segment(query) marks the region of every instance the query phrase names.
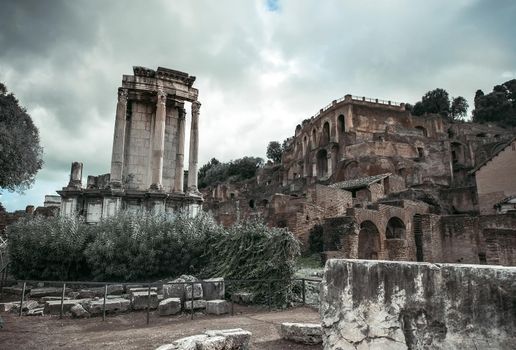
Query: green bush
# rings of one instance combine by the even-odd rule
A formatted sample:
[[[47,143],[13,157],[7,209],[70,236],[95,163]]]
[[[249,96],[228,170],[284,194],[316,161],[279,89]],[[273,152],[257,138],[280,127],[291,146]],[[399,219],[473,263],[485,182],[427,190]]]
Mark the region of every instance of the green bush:
[[[258,221],[251,221],[236,225],[226,230],[214,222],[210,215],[201,213],[193,219],[183,212],[176,215],[120,212],[116,216],[104,219],[95,225],[88,225],[76,217],[43,218],[39,217],[24,219],[8,227],[9,251],[13,273],[17,278],[43,280],[153,281],[157,279],[177,277],[182,274],[190,274],[202,277],[222,277],[230,279],[290,280],[295,272],[295,264],[300,252],[299,243],[287,229],[271,228]],[[257,303],[268,301],[269,286],[267,282],[229,284],[229,291],[246,290],[255,294]],[[271,283],[271,302],[277,305],[284,305],[291,298],[292,284],[284,281]]]
[[[204,273],[209,276],[221,276],[231,280],[282,280],[273,283],[269,286],[268,282],[230,283],[228,288],[232,291],[245,290],[255,295],[255,301],[264,302],[268,300],[270,288],[271,302],[277,305],[283,305],[290,300],[292,293],[292,283],[283,280],[289,280],[293,277],[296,268],[295,263],[300,253],[300,243],[286,228],[271,228],[256,219],[233,226],[210,247],[209,253],[210,261]]]
[[[220,234],[221,228],[215,223],[211,217],[204,213],[190,219],[184,212],[174,216],[165,214],[149,214],[145,212],[131,213],[123,212],[118,215],[103,220],[95,227],[96,231],[95,239],[87,248],[85,252],[94,279],[106,281],[143,281],[166,277],[177,276],[185,273],[192,274],[197,274],[207,261],[204,253],[208,243]]]
[[[45,218],[37,216],[33,218],[25,218],[8,227],[8,250],[13,274],[18,278],[25,279],[60,280],[74,280],[90,277],[90,272],[83,253],[88,243],[92,242],[93,236],[92,226],[85,225],[79,217],[67,217]]]

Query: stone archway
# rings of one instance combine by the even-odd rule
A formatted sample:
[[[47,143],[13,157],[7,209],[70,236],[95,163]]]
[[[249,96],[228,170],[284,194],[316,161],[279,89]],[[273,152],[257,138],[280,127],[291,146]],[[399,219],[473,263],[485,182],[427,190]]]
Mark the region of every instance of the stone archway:
[[[325,177],[328,173],[328,154],[326,150],[322,149],[317,152],[317,176],[320,177]]]
[[[406,237],[405,231],[406,231],[405,225],[401,219],[397,217],[393,217],[391,218],[390,218],[387,224],[385,236],[386,236],[386,239],[405,239]]]
[[[414,215],[412,224],[415,243],[416,249],[416,261],[420,262],[424,262],[423,243],[422,221],[422,218],[420,214],[415,214],[417,215]]]
[[[371,221],[368,220],[361,223],[360,228],[358,240],[358,258],[361,259],[376,260],[379,258],[381,246],[380,245],[380,235],[377,226]]]

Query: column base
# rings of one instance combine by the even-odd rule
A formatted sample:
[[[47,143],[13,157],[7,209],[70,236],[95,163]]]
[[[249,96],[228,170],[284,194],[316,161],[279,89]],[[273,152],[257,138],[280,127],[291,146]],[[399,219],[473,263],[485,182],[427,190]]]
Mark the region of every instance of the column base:
[[[111,181],[109,185],[112,189],[121,189],[122,187],[122,182],[120,181]]]
[[[155,191],[162,192],[163,190],[163,186],[160,184],[151,184],[150,188],[148,189],[151,191]]]
[[[191,187],[190,189],[189,187],[186,193],[187,195],[192,196],[202,197],[202,194],[200,192],[197,187]]]

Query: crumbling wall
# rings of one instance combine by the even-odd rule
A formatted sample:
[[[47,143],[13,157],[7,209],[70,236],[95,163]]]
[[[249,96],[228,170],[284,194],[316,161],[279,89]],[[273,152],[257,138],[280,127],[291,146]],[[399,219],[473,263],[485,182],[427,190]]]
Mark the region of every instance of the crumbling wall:
[[[371,349],[447,349],[514,349],[516,334],[516,268],[485,266],[354,260],[329,260],[326,265],[321,291],[321,304],[320,311],[323,329],[324,350]]]

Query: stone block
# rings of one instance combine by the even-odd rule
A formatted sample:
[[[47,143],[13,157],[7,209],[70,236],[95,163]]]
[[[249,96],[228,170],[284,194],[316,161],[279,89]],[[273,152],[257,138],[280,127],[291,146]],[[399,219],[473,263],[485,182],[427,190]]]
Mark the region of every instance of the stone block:
[[[42,307],[38,307],[27,311],[26,315],[29,316],[43,316],[44,314],[44,308]]]
[[[185,300],[191,300],[192,298],[192,286],[193,288],[193,299],[202,299],[203,297],[203,293],[202,284],[200,283],[196,283],[192,285],[190,284],[186,284],[185,287]]]
[[[193,305],[193,309],[196,310],[201,309],[205,309],[206,307],[206,301],[201,299],[197,299],[199,300],[187,301],[185,301],[184,305],[184,309],[187,310],[191,310]]]
[[[362,347],[372,349],[472,349],[478,348],[503,349],[514,349],[516,316],[514,300],[516,293],[516,267],[398,262],[363,260],[328,260],[321,288],[321,304],[320,311],[325,349],[355,349]],[[485,347],[479,344],[490,344]]]
[[[106,305],[105,303],[106,312],[112,313],[119,312],[124,312],[129,310],[130,305],[130,301],[122,298],[116,299],[106,299]],[[103,298],[98,300],[93,300],[83,304],[84,308],[92,315],[102,314],[104,302]]]
[[[181,312],[181,300],[178,298],[167,298],[169,299],[165,299],[159,303],[158,307],[159,315],[162,316],[173,315],[177,314]]]
[[[3,293],[14,295],[19,295],[21,296],[23,288],[17,287],[3,287]],[[31,289],[26,289],[26,293],[28,293],[30,290]]]
[[[137,292],[148,292],[148,287],[132,287],[134,288],[129,288],[128,291],[129,294]],[[157,287],[152,287],[150,288],[151,292],[157,292]]]
[[[31,289],[30,294],[29,292],[31,298],[38,298],[52,296],[57,296],[55,297],[62,296],[63,291],[62,287],[47,287],[45,288],[35,288]],[[68,288],[66,288],[65,293],[65,295],[67,291],[72,291]]]
[[[73,306],[72,307],[70,310],[72,317],[77,318],[83,318],[91,316],[89,314],[82,305],[78,304],[77,304]]]
[[[302,323],[282,323],[280,326],[280,334],[283,339],[305,344],[312,345],[322,343],[322,327],[320,324]]]
[[[145,310],[149,305],[151,309],[156,309],[158,306],[158,299],[157,292],[150,292],[150,294],[146,291],[142,291],[140,292],[135,292],[131,293],[131,308],[134,310]]]
[[[44,303],[48,301],[52,301],[61,300],[62,297],[60,296],[47,296],[39,298],[40,302]],[[65,296],[64,300],[68,300],[72,299],[72,298]],[[77,299],[76,297],[75,299]]]
[[[226,338],[223,336],[212,336],[201,342],[197,342],[197,349],[200,350],[223,350],[228,349],[226,346]]]
[[[248,331],[244,330],[240,328],[234,328],[236,329],[214,330],[209,330],[204,333],[210,337],[215,336],[222,336],[226,338],[225,349],[238,349],[245,350],[249,349],[249,344],[252,333]]]
[[[16,302],[7,302],[5,303],[0,303],[0,312],[8,312],[12,310],[15,306]],[[19,303],[18,304],[19,306]]]
[[[211,300],[206,302],[206,313],[209,314],[213,314],[218,315],[225,314],[229,312],[229,305],[227,301],[223,300]]]
[[[79,291],[79,298],[86,298],[103,297],[105,293],[105,287],[95,287],[97,288],[93,288],[83,289]],[[107,294],[116,295],[120,295],[124,293],[124,286],[122,285],[108,285],[107,288]]]
[[[236,292],[231,295],[231,300],[236,303],[245,305],[250,304],[253,302],[254,297],[252,293],[246,292]]]
[[[202,280],[203,298],[206,300],[219,300],[225,298],[225,284],[223,278],[211,278],[213,279]]]
[[[164,284],[163,287],[163,295],[165,299],[172,298],[179,298],[184,301],[185,295],[184,297],[185,289],[183,284]]]
[[[60,299],[55,301],[49,301],[45,302],[44,311],[45,314],[51,314],[56,315],[60,314],[61,307],[61,303]],[[68,300],[64,300],[63,303],[63,312],[65,313],[70,312],[71,309],[74,305],[84,303],[90,301],[90,299],[70,299]]]

